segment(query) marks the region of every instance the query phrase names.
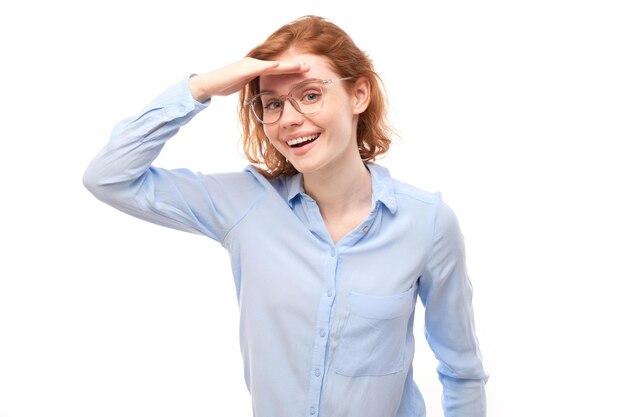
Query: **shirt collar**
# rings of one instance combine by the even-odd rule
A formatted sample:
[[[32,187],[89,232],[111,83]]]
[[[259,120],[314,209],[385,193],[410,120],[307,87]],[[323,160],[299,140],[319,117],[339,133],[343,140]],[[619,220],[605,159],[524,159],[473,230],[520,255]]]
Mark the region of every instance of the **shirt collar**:
[[[294,200],[297,197],[301,194],[304,194],[305,192],[303,184],[303,178],[302,174],[298,172],[298,173],[292,176],[289,176],[285,179],[287,187],[288,194],[287,195],[288,203],[292,209],[293,208]]]
[[[372,195],[373,205],[377,202],[384,204],[391,213],[395,214],[397,207],[397,203],[395,195],[394,183],[388,169],[379,165],[372,163],[365,164],[370,171],[372,180]]]
[[[393,215],[397,209],[397,204],[395,196],[393,180],[387,168],[381,166],[373,163],[367,163],[366,166],[370,172],[372,183],[372,202],[373,206],[378,202],[384,204]],[[303,182],[302,173],[298,173],[292,176],[286,177],[287,193],[288,204],[293,208],[295,198],[305,193]]]

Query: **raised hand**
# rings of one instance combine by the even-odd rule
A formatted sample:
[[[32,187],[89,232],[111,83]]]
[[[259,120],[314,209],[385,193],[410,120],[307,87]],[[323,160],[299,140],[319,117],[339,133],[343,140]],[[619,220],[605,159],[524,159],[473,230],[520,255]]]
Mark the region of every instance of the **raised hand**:
[[[237,92],[243,88],[248,82],[261,75],[272,75],[307,72],[310,68],[307,64],[301,63],[282,61],[265,61],[247,57],[241,60],[215,70],[191,78],[189,82],[192,95],[198,101],[202,102],[213,96],[226,96]]]

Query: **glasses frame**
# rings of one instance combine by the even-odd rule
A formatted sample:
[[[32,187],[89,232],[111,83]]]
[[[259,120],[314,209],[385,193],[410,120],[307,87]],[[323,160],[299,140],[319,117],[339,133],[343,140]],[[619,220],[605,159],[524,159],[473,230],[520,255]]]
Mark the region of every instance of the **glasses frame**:
[[[319,82],[324,86],[337,82],[354,79],[351,75],[350,77],[345,77],[334,79],[308,79],[301,82],[292,87],[288,94],[279,96],[277,98],[281,105],[280,112],[277,119],[271,122],[264,122],[256,113],[254,109],[253,102],[258,98],[265,95],[273,95],[268,92],[263,92],[245,100],[245,104],[249,106],[249,110],[260,123],[264,125],[271,125],[277,123],[282,116],[284,109],[284,103],[288,100],[296,111],[303,115],[311,115],[317,113],[323,109],[324,103],[324,93],[322,93],[322,103],[320,108],[314,112],[306,113],[301,110],[297,100],[292,95],[293,91],[303,85],[303,84]]]

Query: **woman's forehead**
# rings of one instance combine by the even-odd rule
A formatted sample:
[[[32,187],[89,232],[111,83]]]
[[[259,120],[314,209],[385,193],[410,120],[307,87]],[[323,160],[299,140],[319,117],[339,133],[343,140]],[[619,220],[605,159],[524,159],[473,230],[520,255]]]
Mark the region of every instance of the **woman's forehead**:
[[[264,75],[259,77],[259,87],[261,91],[271,91],[280,92],[284,90],[288,90],[297,83],[309,79],[326,79],[338,77],[331,67],[330,61],[327,58],[316,55],[308,54],[284,54],[277,57],[276,60],[284,61],[305,63],[310,66],[310,70],[304,73],[292,74]]]

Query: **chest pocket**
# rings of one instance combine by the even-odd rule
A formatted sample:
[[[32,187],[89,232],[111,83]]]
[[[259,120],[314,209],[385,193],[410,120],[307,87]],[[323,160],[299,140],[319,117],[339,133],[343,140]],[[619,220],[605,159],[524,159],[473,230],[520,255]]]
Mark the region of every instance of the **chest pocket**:
[[[374,296],[361,294],[353,292],[349,294],[349,316],[343,330],[335,362],[335,373],[347,376],[375,376],[386,375],[402,371],[404,367],[404,359],[408,326],[408,322],[414,308],[413,289],[402,293],[389,296]]]

